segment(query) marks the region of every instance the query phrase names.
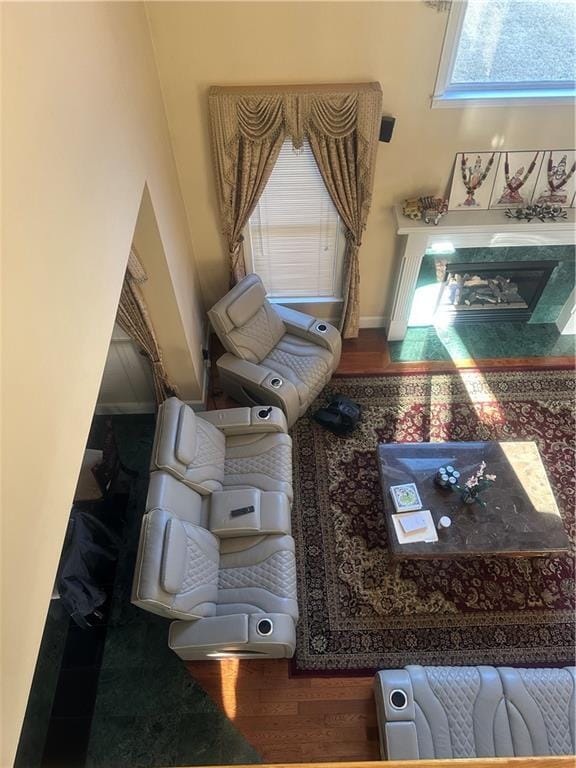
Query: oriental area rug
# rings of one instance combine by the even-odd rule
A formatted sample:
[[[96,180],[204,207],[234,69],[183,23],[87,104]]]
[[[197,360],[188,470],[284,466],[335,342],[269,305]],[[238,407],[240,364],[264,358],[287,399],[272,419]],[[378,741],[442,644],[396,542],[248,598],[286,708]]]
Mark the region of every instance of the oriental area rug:
[[[571,542],[575,540],[575,473],[574,372],[563,370],[489,372],[465,371],[447,374],[395,375],[365,378],[335,378],[293,430],[295,498],[292,526],[297,548],[299,602],[301,610],[295,672],[352,672],[417,663],[427,665],[536,665],[550,663],[574,663],[574,557],[506,558],[491,557],[453,560],[390,561],[376,456],[377,442],[528,440],[537,442]],[[349,437],[335,437],[311,420],[311,414],[333,394],[344,394],[362,405],[362,423]]]

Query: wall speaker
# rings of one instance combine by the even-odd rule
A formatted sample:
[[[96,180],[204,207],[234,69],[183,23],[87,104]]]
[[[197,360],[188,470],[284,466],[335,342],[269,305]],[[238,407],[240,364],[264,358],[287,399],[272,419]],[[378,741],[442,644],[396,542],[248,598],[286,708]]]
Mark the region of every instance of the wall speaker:
[[[391,140],[394,128],[395,122],[395,118],[390,116],[383,116],[381,122],[379,137],[379,141],[382,142],[389,143]]]

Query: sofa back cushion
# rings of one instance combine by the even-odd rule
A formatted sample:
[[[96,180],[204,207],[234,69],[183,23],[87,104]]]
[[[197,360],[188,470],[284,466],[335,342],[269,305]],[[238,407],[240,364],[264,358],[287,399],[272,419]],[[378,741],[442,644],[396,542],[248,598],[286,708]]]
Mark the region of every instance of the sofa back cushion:
[[[164,509],[154,509],[143,517],[136,567],[133,582],[132,602],[155,613],[171,618],[191,620],[215,615],[218,590],[219,542],[210,532],[199,526],[175,518]]]
[[[261,362],[276,345],[285,333],[284,323],[266,298],[265,288],[258,275],[250,274],[238,283],[234,288],[212,307],[208,314],[215,331],[226,349],[237,357],[255,363]]]
[[[198,419],[192,409],[176,397],[164,401],[159,409],[155,438],[151,462],[151,471],[162,470],[175,476],[176,478],[201,494],[205,494],[221,489],[224,477],[225,437],[221,431],[204,419]]]

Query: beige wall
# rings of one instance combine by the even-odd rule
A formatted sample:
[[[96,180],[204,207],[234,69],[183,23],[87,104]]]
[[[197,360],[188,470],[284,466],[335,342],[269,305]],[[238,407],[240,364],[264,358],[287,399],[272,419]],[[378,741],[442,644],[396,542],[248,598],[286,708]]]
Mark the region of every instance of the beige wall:
[[[2,417],[1,690],[2,698],[0,767],[12,764],[71,501],[104,365],[125,266],[144,188],[147,184],[174,289],[192,361],[183,375],[189,396],[198,397],[203,365],[200,359],[201,314],[185,215],[173,162],[145,13],[141,4],[41,3],[2,3],[2,330]]]
[[[361,316],[370,319],[383,317],[393,261],[395,239],[390,207],[408,195],[445,190],[456,151],[479,150],[501,145],[510,149],[573,145],[574,121],[571,107],[501,108],[431,110],[429,106],[447,17],[421,2],[275,3],[148,3],[148,9],[175,153],[199,265],[201,281],[207,303],[216,299],[227,288],[224,252],[219,232],[207,126],[207,88],[214,84],[251,84],[377,80],[383,85],[383,111],[398,117],[392,143],[379,146],[373,204],[361,254]]]

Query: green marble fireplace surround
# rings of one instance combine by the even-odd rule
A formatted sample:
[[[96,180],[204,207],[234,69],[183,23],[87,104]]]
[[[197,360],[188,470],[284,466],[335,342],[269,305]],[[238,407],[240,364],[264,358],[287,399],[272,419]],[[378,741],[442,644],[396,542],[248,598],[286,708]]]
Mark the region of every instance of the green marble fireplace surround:
[[[575,245],[558,245],[553,246],[534,246],[456,248],[453,253],[427,253],[423,258],[416,284],[406,336],[402,341],[389,342],[392,361],[401,362],[470,359],[565,356],[574,354],[574,335],[561,335],[555,323],[575,284]],[[557,261],[558,265],[552,273],[528,323],[499,321],[456,325],[444,327],[434,325],[431,310],[427,311],[431,294],[435,295],[443,265],[451,263],[475,263],[513,261],[547,261]]]
[[[461,359],[470,359],[566,356],[574,354],[575,336],[559,334],[556,322],[575,285],[575,245],[556,245],[552,246],[533,246],[456,248],[453,253],[426,253],[422,261],[416,284],[406,336],[402,341],[390,342],[391,359],[396,362]],[[431,295],[435,295],[443,265],[453,263],[481,263],[509,261],[548,261],[558,261],[558,266],[554,269],[528,323],[496,321],[443,327],[435,325],[430,307]]]
[[[499,210],[450,213],[436,227],[408,220],[397,205],[394,211],[397,223],[398,247],[396,275],[386,321],[387,333],[392,361],[405,362],[445,360],[574,356],[575,336],[567,331],[573,326],[569,320],[576,275],[576,248],[574,241],[576,209],[568,209],[564,220],[526,223],[506,218]],[[462,274],[462,264],[471,264],[470,274],[486,275],[484,266],[499,261],[494,277],[507,265],[533,262],[535,272],[546,262],[556,263],[540,296],[529,292],[526,275],[518,284],[525,286],[527,293],[519,289],[523,297],[534,296],[529,308],[533,312],[527,322],[521,310],[518,317],[501,307],[494,311],[494,319],[479,320],[488,305],[485,300],[471,323],[464,308],[454,311],[444,302],[444,310],[436,312],[447,265],[458,264],[457,273]],[[515,282],[514,272],[503,272]]]
[[[575,284],[575,245],[558,245],[554,246],[519,246],[504,248],[483,247],[467,248],[456,248],[451,254],[427,253],[423,258],[416,285],[408,327],[423,325],[419,320],[417,304],[421,295],[426,302],[426,287],[437,287],[439,280],[438,275],[444,264],[457,263],[521,262],[542,261],[558,261],[558,266],[553,270],[529,322],[530,324],[555,323]]]

